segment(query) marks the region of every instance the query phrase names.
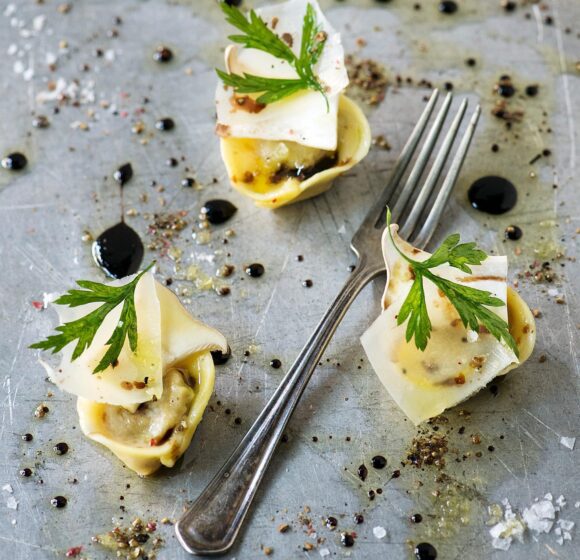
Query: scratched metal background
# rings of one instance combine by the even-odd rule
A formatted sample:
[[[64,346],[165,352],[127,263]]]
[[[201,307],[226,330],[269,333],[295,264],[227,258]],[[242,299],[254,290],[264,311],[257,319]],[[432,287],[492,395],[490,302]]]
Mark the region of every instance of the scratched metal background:
[[[268,367],[273,357],[289,365],[348,274],[350,237],[387,177],[397,154],[421,110],[426,89],[389,90],[385,102],[368,112],[374,132],[387,135],[392,151],[373,150],[367,159],[324,196],[275,212],[260,210],[229,189],[213,132],[214,65],[219,63],[226,30],[210,0],[170,3],[160,1],[76,2],[69,14],[59,14],[56,2],[18,1],[15,14],[0,16],[0,154],[18,149],[29,155],[29,167],[18,175],[0,169],[0,375],[1,381],[0,484],[11,484],[19,509],[4,507],[9,494],[0,490],[0,557],[16,560],[62,557],[69,546],[84,544],[87,558],[107,558],[113,554],[90,544],[90,536],[112,528],[112,518],[177,516],[210,479],[267,400],[284,371]],[[450,425],[482,434],[484,457],[455,464],[454,454],[477,449],[453,435],[446,474],[477,492],[466,521],[448,534],[435,534],[434,473],[404,468],[400,479],[388,481],[416,432],[385,392],[363,356],[358,337],[377,314],[381,280],[366,290],[344,320],[306,394],[266,477],[242,538],[230,557],[246,559],[262,556],[261,545],[273,547],[275,558],[319,557],[320,547],[340,558],[409,558],[412,544],[426,539],[436,545],[441,558],[579,558],[575,543],[557,546],[554,534],[514,544],[508,554],[492,550],[486,524],[486,506],[507,497],[519,509],[547,492],[567,497],[569,504],[562,516],[579,522],[578,447],[573,452],[559,444],[560,436],[580,436],[578,411],[579,263],[566,259],[555,265],[562,278],[554,288],[565,295],[567,305],[557,305],[545,286],[522,280],[520,288],[532,306],[542,308],[536,351],[528,363],[500,384],[496,398],[486,389],[466,404],[471,421],[449,412]],[[218,369],[216,393],[183,463],[150,479],[138,479],[106,451],[83,438],[78,429],[73,397],[52,388],[28,345],[47,333],[56,320],[52,311],[39,312],[30,304],[45,292],[64,292],[77,278],[103,279],[81,237],[86,229],[96,235],[119,219],[119,192],[110,175],[123,162],[132,161],[136,175],[125,189],[125,207],[142,213],[126,220],[147,239],[145,212],[187,210],[191,225],[205,199],[225,196],[240,208],[229,224],[237,233],[213,265],[198,257],[222,249],[222,228],[214,228],[211,245],[196,246],[187,227],[178,238],[185,265],[196,261],[208,274],[225,261],[236,265],[230,297],[192,290],[190,311],[225,332],[234,351],[231,361]],[[555,242],[570,258],[579,252],[574,233],[580,225],[577,161],[580,78],[574,66],[580,56],[580,4],[571,0],[548,1],[549,12],[528,4],[508,17],[495,2],[460,1],[460,12],[452,17],[438,15],[434,0],[423,0],[420,13],[402,0],[382,4],[367,2],[325,2],[329,19],[342,31],[346,50],[377,59],[387,66],[391,80],[395,72],[440,83],[452,78],[460,94],[484,100],[484,115],[471,154],[437,237],[457,230],[491,250],[510,253],[513,275],[524,272],[539,244]],[[528,82],[539,82],[550,136],[538,133],[539,121],[528,120],[519,126],[519,144],[490,115],[492,81],[505,72],[515,75],[519,89]],[[499,171],[522,180],[534,168],[538,181],[519,185],[521,202],[512,213],[492,220],[470,209],[464,196],[471,176]],[[54,116],[51,102],[40,108],[35,97],[54,78],[94,80],[95,103],[62,109]],[[301,547],[308,540],[296,516],[306,505],[323,544],[307,554]],[[353,549],[342,549],[338,535],[322,527],[321,517],[336,515],[341,530],[356,530],[358,537]],[[355,468],[378,452],[390,460],[385,472],[371,472],[364,486],[355,476]],[[504,227],[515,222],[524,228],[523,255],[514,257],[514,245],[501,242]],[[140,143],[159,116],[172,116],[178,125],[171,134],[155,133],[146,146]],[[160,528],[167,542],[159,558],[185,558],[169,527]],[[175,60],[165,67],[151,62],[151,52],[161,42],[175,50]],[[36,74],[28,81],[12,69],[18,55],[5,54],[15,43],[26,68],[33,67]],[[70,44],[52,73],[46,68],[45,52],[56,52],[62,38]],[[267,273],[259,280],[244,278],[243,263],[263,262]],[[181,189],[185,164],[193,169],[204,190]],[[46,131],[31,128],[31,112],[48,114],[53,124]],[[555,154],[530,168],[527,161],[545,145]],[[60,458],[50,450],[56,441],[68,441],[72,451]],[[49,499],[61,493],[70,499],[64,511],[51,508]],[[144,136],[132,135],[129,124],[140,117],[148,128]],[[34,419],[33,410],[43,401],[51,408],[45,419]],[[415,511],[424,514],[425,523],[411,527],[406,517]],[[42,29],[26,37],[37,15],[47,16]],[[118,38],[107,37],[115,16],[122,17]],[[494,160],[488,147],[500,137],[502,158]],[[173,262],[160,259],[161,277],[173,275]],[[117,116],[97,105],[102,98],[118,105]],[[97,48],[114,50],[114,60],[94,56]],[[177,168],[165,167],[166,157],[186,157]],[[370,503],[365,492],[381,486],[384,493]],[[151,99],[143,116],[133,116],[145,96]],[[27,465],[35,470],[30,479],[19,478],[18,470]],[[379,542],[371,530],[384,525],[388,535]],[[365,524],[354,527],[352,513],[364,512]],[[76,120],[90,123],[89,131],[70,128]],[[292,531],[279,535],[275,526],[288,521]],[[463,60],[475,55],[478,67],[467,70]],[[149,185],[153,179],[166,188],[159,194]],[[35,434],[31,444],[20,441],[24,432]],[[310,290],[300,285],[307,277],[315,283]],[[176,289],[191,289],[187,282],[175,282]],[[548,12],[556,25],[542,24]],[[369,43],[363,48],[355,41],[362,36]],[[79,68],[83,62],[92,68],[84,74]],[[252,345],[251,357],[242,355]]]

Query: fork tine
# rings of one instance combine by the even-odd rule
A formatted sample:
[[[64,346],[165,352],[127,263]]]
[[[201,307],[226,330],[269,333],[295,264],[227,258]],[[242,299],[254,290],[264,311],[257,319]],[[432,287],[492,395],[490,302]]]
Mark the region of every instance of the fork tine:
[[[378,200],[368,213],[363,223],[365,225],[368,218],[375,219],[375,228],[382,229],[384,226],[384,217],[388,198],[399,183],[408,166],[411,159],[423,134],[438,98],[439,91],[435,88],[420,118],[403,148],[397,160],[391,177],[387,185]]]
[[[474,111],[467,129],[462,139],[458,149],[453,159],[448,173],[439,192],[428,216],[419,233],[412,241],[415,246],[422,247],[426,246],[434,232],[439,221],[453,187],[459,174],[476,127],[481,111],[481,107],[479,104]]]
[[[467,99],[464,99],[461,104],[441,147],[435,161],[421,190],[399,234],[405,239],[409,239],[417,224],[429,198],[435,187],[445,164],[452,146],[455,140],[466,110],[468,103]]]
[[[401,221],[403,216],[403,212],[422,175],[425,168],[428,162],[434,147],[440,133],[453,97],[452,93],[448,93],[444,101],[443,105],[439,111],[420,152],[413,168],[403,188],[398,196],[392,211],[394,219]]]

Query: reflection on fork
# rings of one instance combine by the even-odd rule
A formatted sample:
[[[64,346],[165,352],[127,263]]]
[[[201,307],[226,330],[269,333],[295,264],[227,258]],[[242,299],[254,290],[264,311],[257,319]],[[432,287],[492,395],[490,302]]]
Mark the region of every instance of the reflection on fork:
[[[452,93],[447,94],[421,147],[419,145],[438,100],[439,92],[435,90],[397,161],[390,180],[353,237],[351,247],[357,257],[357,267],[327,311],[275,392],[246,435],[214,478],[176,525],[176,533],[179,541],[189,553],[201,555],[226,553],[232,546],[238,534],[260,483],[283,432],[315,368],[344,315],[360,291],[373,279],[385,271],[381,250],[381,234],[385,225],[386,205],[391,205],[394,220],[400,227],[399,234],[413,245],[423,249],[434,233],[465,158],[481,112],[480,107],[476,106],[438,191],[436,189],[451,151],[457,140],[459,129],[467,108],[467,100],[462,101],[443,140],[425,180],[421,181],[443,127],[452,102]],[[416,152],[418,153],[404,183],[403,179]]]

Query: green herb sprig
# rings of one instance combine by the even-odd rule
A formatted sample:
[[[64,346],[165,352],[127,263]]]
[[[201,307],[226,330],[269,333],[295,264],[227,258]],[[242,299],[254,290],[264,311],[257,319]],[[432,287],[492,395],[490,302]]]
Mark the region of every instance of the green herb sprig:
[[[298,78],[292,79],[282,79],[263,77],[245,73],[241,75],[216,69],[217,74],[226,85],[234,88],[236,92],[241,94],[260,93],[256,101],[264,105],[276,102],[299,91],[308,89],[320,92],[323,96],[328,110],[329,106],[325,90],[314,73],[314,68],[322,53],[327,37],[318,24],[314,8],[308,4],[303,23],[300,53],[297,57],[291,48],[278,36],[274,33],[254,10],[250,10],[248,18],[237,8],[220,1],[220,6],[226,17],[226,21],[244,33],[228,36],[230,40],[245,47],[260,50],[289,63],[296,71]]]
[[[393,239],[390,227],[391,223],[391,212],[387,209],[387,226],[391,240],[397,251],[411,266],[414,276],[413,283],[397,317],[397,324],[401,325],[408,320],[406,331],[407,343],[413,338],[418,349],[424,352],[431,334],[432,326],[428,313],[423,284],[423,280],[427,279],[437,286],[455,308],[464,326],[477,332],[481,324],[498,340],[503,341],[518,357],[519,353],[516,342],[510,333],[508,323],[487,307],[500,307],[506,304],[500,299],[493,296],[490,292],[469,287],[438,276],[429,270],[446,263],[470,275],[472,271],[469,265],[480,265],[488,256],[484,251],[477,249],[475,243],[460,243],[460,234],[449,235],[428,259],[421,262],[411,259],[399,249]]]
[[[130,282],[121,286],[113,286],[85,280],[80,280],[76,283],[83,289],[72,289],[57,299],[56,304],[71,307],[77,307],[91,303],[102,302],[103,304],[86,315],[74,321],[66,323],[55,328],[60,334],[48,336],[45,340],[32,344],[29,348],[44,350],[50,350],[53,354],[60,351],[71,342],[78,341],[72,355],[72,361],[76,360],[91,344],[106,316],[118,306],[122,304],[122,308],[119,320],[111,336],[106,343],[108,349],[94,370],[95,374],[105,370],[110,366],[114,366],[128,337],[131,352],[136,352],[138,340],[137,319],[134,297],[136,286],[141,278],[156,262],[152,262],[146,269],[141,272]]]

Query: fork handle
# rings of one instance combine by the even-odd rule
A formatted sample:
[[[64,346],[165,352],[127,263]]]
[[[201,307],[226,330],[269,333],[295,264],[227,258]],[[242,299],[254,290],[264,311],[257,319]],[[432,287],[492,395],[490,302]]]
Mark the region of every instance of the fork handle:
[[[357,267],[329,308],[306,344],[265,407],[225,464],[192,505],[176,524],[176,533],[179,541],[188,552],[198,555],[222,554],[228,551],[234,543],[265,472],[284,431],[315,368],[341,320],[356,297],[367,283],[385,270],[379,264],[369,266],[364,258],[359,260]]]

